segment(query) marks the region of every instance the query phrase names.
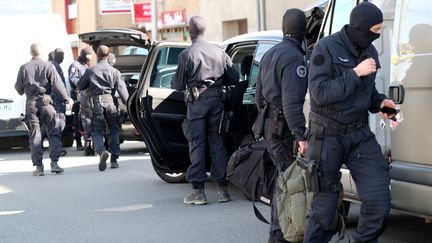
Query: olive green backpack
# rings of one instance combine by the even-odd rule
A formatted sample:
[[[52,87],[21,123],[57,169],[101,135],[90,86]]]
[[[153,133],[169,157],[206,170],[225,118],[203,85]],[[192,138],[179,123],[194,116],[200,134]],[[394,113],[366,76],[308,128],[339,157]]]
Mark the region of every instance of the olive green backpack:
[[[312,202],[313,192],[307,192],[304,174],[304,170],[298,164],[297,166],[297,160],[281,174],[278,179],[278,184],[282,191],[277,197],[277,206],[279,223],[285,239],[291,242],[302,242],[304,237],[306,216]]]

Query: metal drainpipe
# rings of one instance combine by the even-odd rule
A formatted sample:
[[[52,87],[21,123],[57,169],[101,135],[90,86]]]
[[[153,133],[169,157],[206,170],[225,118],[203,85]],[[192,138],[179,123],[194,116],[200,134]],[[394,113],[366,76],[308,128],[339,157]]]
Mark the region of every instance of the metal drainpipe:
[[[151,7],[152,25],[152,41],[157,41],[158,39],[158,27],[157,23],[158,19],[157,12],[157,0],[152,0],[151,3]]]
[[[260,31],[264,31],[266,29],[265,24],[265,16],[266,18],[265,11],[265,0],[257,0],[258,24],[258,30]]]

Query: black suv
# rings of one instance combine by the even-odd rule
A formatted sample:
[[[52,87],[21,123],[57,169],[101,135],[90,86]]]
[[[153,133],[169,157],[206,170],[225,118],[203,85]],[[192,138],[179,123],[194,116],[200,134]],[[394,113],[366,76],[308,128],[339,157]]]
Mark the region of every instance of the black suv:
[[[150,46],[148,36],[144,33],[136,30],[128,29],[104,29],[98,31],[80,34],[79,37],[81,41],[91,46],[95,52],[100,45],[105,45],[109,47],[111,52],[115,54],[116,60],[114,67],[120,71],[121,77],[125,82],[129,93],[130,94],[136,89],[140,72],[148,54],[148,50]],[[125,114],[121,117],[120,136],[120,141],[129,140],[137,140],[142,141],[142,137],[130,121],[129,116]],[[126,104],[123,105],[119,98],[119,109],[126,111]]]
[[[182,133],[181,124],[186,116],[186,106],[183,99],[183,93],[171,89],[171,77],[175,73],[179,53],[189,46],[189,43],[164,43],[154,43],[150,48],[148,56],[141,73],[137,88],[132,94],[128,102],[128,110],[131,121],[139,131],[144,139],[150,154],[153,167],[160,178],[170,183],[185,182],[185,173],[190,163],[187,141]],[[228,128],[224,135],[227,149],[230,155],[241,144],[252,140],[251,128],[257,113],[254,96],[257,76],[261,59],[266,51],[282,40],[282,31],[266,31],[237,36],[225,41],[220,45],[232,59],[234,66],[241,75],[240,83],[234,87],[227,87],[227,91],[231,94],[231,101],[229,106],[224,109],[232,115]],[[323,15],[322,9],[317,7],[309,10],[306,14],[308,18],[308,43],[314,43],[317,38]],[[211,168],[209,155],[207,168]]]

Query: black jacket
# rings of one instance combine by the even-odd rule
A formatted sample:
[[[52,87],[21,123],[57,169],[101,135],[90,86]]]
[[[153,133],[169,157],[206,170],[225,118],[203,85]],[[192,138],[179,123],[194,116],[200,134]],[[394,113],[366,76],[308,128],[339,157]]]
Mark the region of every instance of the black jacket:
[[[382,101],[386,96],[378,93],[375,87],[375,80],[376,72],[359,78],[353,70],[362,60],[371,57],[375,59],[378,68],[380,68],[377,51],[373,45],[371,45],[360,53],[354,47],[348,37],[344,26],[341,31],[320,40],[312,52],[309,71],[309,86],[311,101],[311,110],[334,121],[344,124],[350,124],[363,119],[368,116],[368,111],[374,113],[378,112]]]
[[[282,41],[270,49],[263,57],[261,61],[260,68],[256,84],[255,99],[258,107],[262,107],[266,102],[271,104],[273,99],[280,99],[282,102],[283,111],[288,127],[294,134],[298,140],[305,140],[305,118],[303,112],[303,107],[307,90],[307,74],[304,59],[304,53],[301,47],[295,39],[290,37],[285,37]]]

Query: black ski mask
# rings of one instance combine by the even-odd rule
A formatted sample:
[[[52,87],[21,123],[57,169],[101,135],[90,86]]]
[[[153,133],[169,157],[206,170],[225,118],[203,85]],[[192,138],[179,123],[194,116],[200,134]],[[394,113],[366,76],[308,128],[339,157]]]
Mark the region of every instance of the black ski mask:
[[[365,49],[371,45],[373,41],[379,38],[381,35],[370,31],[370,28],[377,24],[383,23],[383,16],[381,11],[374,4],[367,2],[363,2],[355,7],[352,11],[350,15],[350,22],[347,28],[347,34],[350,40],[356,49],[361,50]]]
[[[283,17],[282,29],[284,36],[291,37],[295,39],[300,43],[304,40],[306,32],[306,18],[304,12],[299,9],[288,9],[285,13]]]

